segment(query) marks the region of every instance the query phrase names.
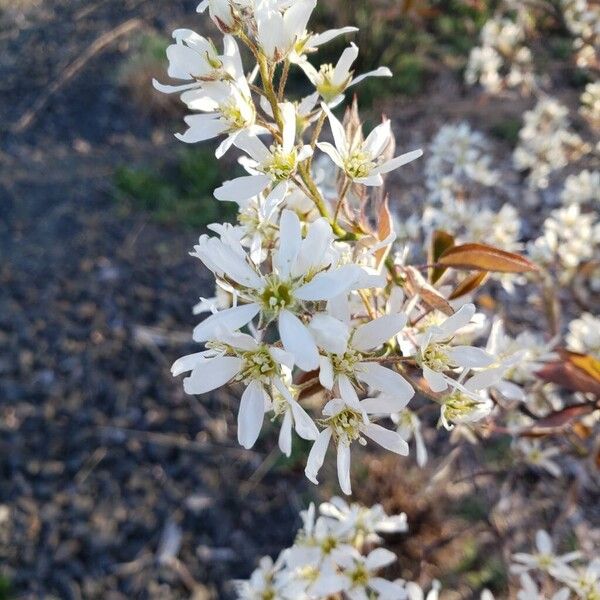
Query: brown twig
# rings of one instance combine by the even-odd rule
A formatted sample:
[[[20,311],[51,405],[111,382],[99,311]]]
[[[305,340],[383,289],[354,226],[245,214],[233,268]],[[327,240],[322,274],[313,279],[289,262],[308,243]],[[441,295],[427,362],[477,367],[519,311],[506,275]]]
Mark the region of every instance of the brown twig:
[[[80,72],[91,59],[110,45],[117,39],[144,25],[144,21],[136,18],[126,21],[112,30],[101,35],[90,45],[84,53],[66,67],[60,74],[46,89],[45,93],[42,94],[30,109],[26,111],[12,127],[13,133],[21,133],[30,127],[35,121],[54,95]]]

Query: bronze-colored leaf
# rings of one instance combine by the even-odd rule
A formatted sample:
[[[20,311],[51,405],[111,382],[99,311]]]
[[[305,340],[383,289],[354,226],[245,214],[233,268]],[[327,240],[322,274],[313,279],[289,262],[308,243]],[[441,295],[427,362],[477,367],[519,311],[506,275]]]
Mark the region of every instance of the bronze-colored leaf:
[[[446,249],[436,262],[447,267],[452,267],[457,269],[476,270],[507,273],[520,273],[536,271],[538,267],[527,259],[517,254],[511,253],[482,243],[468,243]]]
[[[410,291],[413,295],[418,294],[423,302],[431,308],[439,310],[449,316],[455,313],[448,301],[430,284],[426,281],[419,271],[412,267],[407,267],[403,270],[407,277],[407,281]]]
[[[547,364],[535,374],[545,381],[552,382],[574,391],[594,394],[600,396],[600,374],[598,361],[590,356],[570,352],[565,350],[559,351],[560,359]]]
[[[392,216],[389,209],[388,202],[388,197],[386,196],[381,204],[378,215],[377,234],[379,241],[383,241],[393,232],[393,225]],[[385,247],[381,248],[375,252],[376,264],[378,268],[388,255],[392,245],[388,245]]]
[[[428,261],[431,265],[439,262],[439,258],[448,250],[454,246],[455,240],[452,235],[442,230],[437,230],[433,232],[429,251]],[[444,267],[436,267],[429,269],[429,281],[432,283],[436,283],[440,278],[447,268]]]
[[[489,273],[485,271],[480,271],[469,275],[459,283],[449,296],[448,299],[451,300],[461,297],[473,291],[482,285],[487,280]]]

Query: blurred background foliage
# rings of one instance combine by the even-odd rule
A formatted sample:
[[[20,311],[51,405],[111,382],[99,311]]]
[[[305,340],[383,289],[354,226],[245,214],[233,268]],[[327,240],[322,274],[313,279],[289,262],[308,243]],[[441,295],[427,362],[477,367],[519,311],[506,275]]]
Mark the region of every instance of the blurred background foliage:
[[[353,36],[343,36],[321,49],[314,59],[320,63],[335,63],[351,38],[361,50],[354,70],[361,73],[386,64],[395,75],[389,79],[370,78],[356,90],[363,111],[386,97],[414,97],[424,92],[428,79],[443,71],[453,71],[459,79],[470,49],[476,44],[479,31],[494,9],[496,2],[489,0],[430,0],[425,2],[409,0],[378,0],[366,3],[361,0],[336,1],[318,3],[313,22],[313,30],[318,31],[353,23],[361,30]],[[166,159],[162,165],[122,166],[115,173],[116,200],[127,210],[138,209],[146,211],[159,222],[182,224],[189,227],[200,228],[216,220],[225,220],[234,213],[226,206],[212,201],[212,190],[224,177],[211,151],[183,147],[177,156]],[[153,78],[166,82],[167,63],[165,53],[170,40],[165,34],[145,32],[134,40],[132,50],[118,71],[119,83],[138,111],[161,122],[165,130],[177,131],[182,129],[184,109],[176,96],[147,92]],[[290,75],[288,88],[291,94],[300,96],[310,91],[306,78],[299,69],[293,69]],[[206,35],[215,34],[205,19],[195,29]],[[516,134],[511,129],[500,134],[512,137]]]

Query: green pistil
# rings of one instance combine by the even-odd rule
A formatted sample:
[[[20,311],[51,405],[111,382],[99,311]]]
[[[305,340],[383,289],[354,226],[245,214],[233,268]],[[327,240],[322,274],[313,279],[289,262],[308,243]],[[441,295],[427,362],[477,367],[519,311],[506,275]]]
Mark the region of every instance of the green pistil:
[[[285,308],[290,308],[294,304],[293,291],[291,285],[287,282],[283,282],[276,278],[272,278],[262,292],[260,296],[260,300],[265,311],[276,315]]]

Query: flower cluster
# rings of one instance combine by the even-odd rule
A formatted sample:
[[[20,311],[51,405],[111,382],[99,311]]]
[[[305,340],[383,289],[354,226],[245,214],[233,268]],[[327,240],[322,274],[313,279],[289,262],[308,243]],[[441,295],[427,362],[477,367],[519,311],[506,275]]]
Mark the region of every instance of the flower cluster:
[[[581,115],[589,121],[591,125],[597,129],[600,128],[600,82],[596,81],[587,84],[584,91],[581,95],[580,101],[581,103],[580,111]]]
[[[514,165],[519,171],[527,171],[530,186],[535,189],[546,188],[549,183],[549,177],[552,172],[566,166],[571,160],[575,160],[590,150],[589,145],[584,142],[579,135],[570,130],[568,118],[568,109],[552,98],[542,98],[532,110],[524,113],[524,125],[519,134],[519,143],[513,154]]]
[[[489,93],[496,94],[507,88],[519,88],[524,91],[529,91],[535,87],[535,80],[533,69],[531,52],[525,44],[525,31],[522,23],[505,17],[496,17],[486,22],[480,34],[480,46],[474,47],[471,51],[465,73],[465,81],[471,85],[478,83]]]
[[[374,597],[390,600],[399,600],[407,597],[404,580],[390,581],[381,576],[381,571],[397,560],[396,554],[379,546],[383,541],[380,535],[403,534],[408,531],[406,515],[387,516],[380,504],[369,508],[354,503],[350,505],[340,498],[334,497],[331,501],[321,504],[317,513],[314,504],[301,513],[303,525],[297,534],[293,546],[283,551],[274,563],[269,557],[262,558],[258,568],[247,581],[236,581],[235,585],[239,600],[251,600],[259,598],[268,598],[275,600],[323,599],[336,595],[351,599]]]
[[[573,551],[562,555],[556,554],[551,537],[545,530],[539,530],[536,534],[536,550],[530,554],[521,552],[513,555],[513,563],[510,571],[520,577],[521,589],[517,596],[518,600],[540,600],[549,598],[553,600],[568,600],[575,597],[585,600],[593,600],[600,597],[600,561],[596,558],[585,565],[582,560],[583,556],[580,551]],[[581,566],[572,566],[577,562]]]
[[[562,0],[561,4],[563,16],[568,28],[574,39],[573,45],[576,55],[577,65],[582,68],[597,68],[600,58],[598,51],[600,44],[600,8],[597,3],[592,0]]]
[[[439,406],[439,423],[448,429],[485,419],[494,407],[488,391],[502,379],[497,357],[473,344],[479,330],[475,306],[464,299],[451,304],[394,250],[393,221],[381,189],[388,174],[421,156],[421,149],[396,155],[390,120],[384,119],[365,136],[355,105],[342,122],[332,111],[344,98],[345,91],[368,76],[389,76],[385,67],[357,77],[352,70],[359,49],[351,43],[335,65],[314,66],[308,59],[321,45],[338,36],[356,31],[351,27],[314,34],[307,29],[315,1],[301,0],[290,5],[266,1],[255,7],[244,3],[213,0],[201,4],[224,34],[222,54],[212,41],[188,30],[177,30],[168,51],[169,75],[183,83],[154,86],[168,93],[177,93],[193,113],[185,118],[188,130],[177,138],[189,143],[222,137],[216,152],[219,157],[236,147],[245,174],[228,180],[213,192],[217,200],[235,203],[239,210],[236,224],[211,224],[211,234],[202,234],[192,253],[214,274],[217,294],[194,307],[195,314],[210,313],[194,330],[193,339],[205,347],[174,362],[173,375],[187,374],[182,383],[188,394],[204,394],[229,383],[242,389],[238,412],[238,440],[246,449],[255,445],[267,417],[279,427],[279,447],[284,454],[291,455],[294,433],[313,444],[306,462],[305,475],[315,484],[329,445],[335,445],[340,486],[346,495],[351,493],[350,448],[372,441],[397,455],[409,454],[408,440],[415,437],[419,463],[426,457],[417,414],[406,406],[418,389]],[[430,180],[437,178],[456,194],[458,186],[471,181],[490,187],[498,179],[483,151],[484,140],[464,125],[444,132],[428,168]],[[478,237],[491,226],[499,232],[498,241],[515,249],[514,216],[508,207],[496,215],[490,211]],[[287,73],[295,66],[305,73],[315,92],[296,101],[285,98]],[[247,47],[256,62],[255,69],[244,68],[239,43]],[[369,210],[379,215],[375,224],[368,218]],[[331,133],[331,142],[320,138],[324,131]]]

